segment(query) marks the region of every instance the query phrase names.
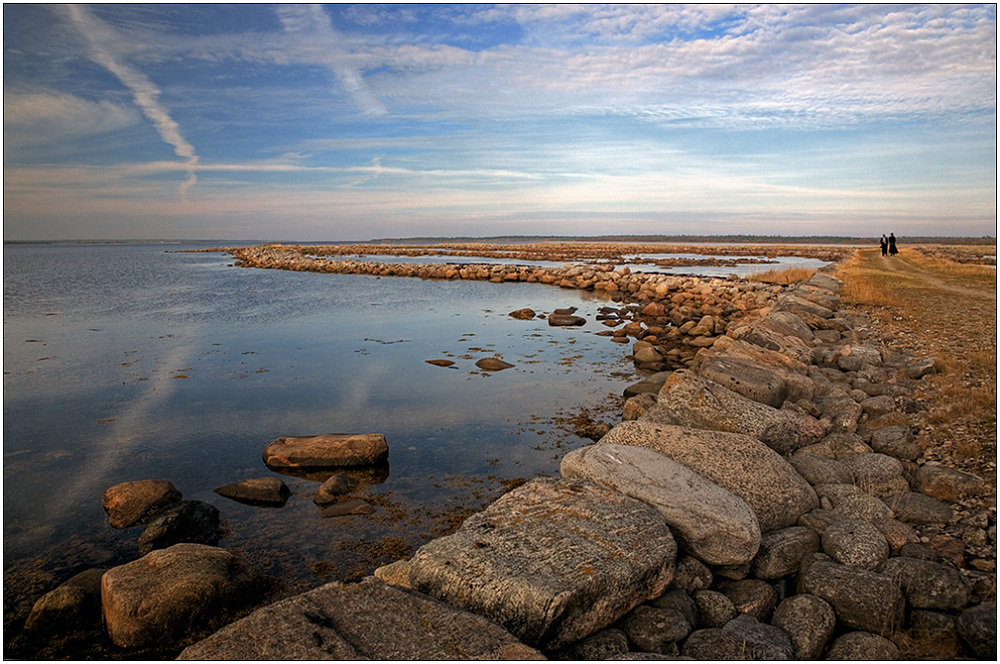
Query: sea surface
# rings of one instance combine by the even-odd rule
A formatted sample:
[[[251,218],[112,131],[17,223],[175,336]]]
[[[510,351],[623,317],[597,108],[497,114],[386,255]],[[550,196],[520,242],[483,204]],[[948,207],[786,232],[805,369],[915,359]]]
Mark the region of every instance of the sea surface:
[[[189,500],[205,500],[219,509],[224,528],[220,545],[245,557],[257,571],[283,580],[289,593],[330,581],[357,578],[449,530],[520,481],[542,474],[558,475],[559,460],[569,450],[592,442],[578,433],[580,423],[618,422],[622,389],[639,378],[624,357],[629,349],[596,334],[608,328],[594,319],[606,296],[538,284],[443,281],[237,268],[226,253],[181,253],[203,245],[155,244],[4,245],[3,544],[5,574],[43,571],[51,578],[65,578],[86,566],[105,566],[135,559],[141,527],[118,531],[109,526],[100,500],[104,489],[126,480],[167,479]],[[212,489],[238,480],[275,475],[262,463],[261,450],[278,437],[340,432],[384,433],[390,448],[388,467],[354,475],[355,495],[373,506],[372,514],[324,518],[311,497],[328,474],[282,475],[293,494],[284,508],[251,507],[219,496]],[[515,320],[507,313],[525,306],[545,315],[557,308],[576,307],[589,323],[575,328],[550,328],[544,319]],[[478,370],[476,359],[499,356],[515,366],[497,373]],[[432,366],[430,359],[453,359],[454,367]],[[787,265],[763,264],[759,271]]]
[[[591,294],[536,284],[503,284],[305,273],[232,267],[232,257],[219,253],[176,253],[197,245],[5,245],[4,249],[3,526],[4,567],[38,565],[49,571],[83,563],[77,549],[110,564],[135,557],[141,527],[120,531],[110,528],[100,500],[104,489],[125,480],[167,479],[189,499],[208,501],[220,510],[225,532],[219,546],[242,553],[259,570],[301,589],[361,574],[415,548],[493,500],[520,478],[558,473],[559,458],[571,449],[591,442],[567,431],[565,419],[585,408],[606,409],[636,376],[623,358],[628,349],[595,334],[607,328],[594,320],[597,308],[610,303]],[[388,469],[357,479],[355,494],[376,506],[375,514],[323,519],[311,498],[325,476],[282,476],[294,494],[283,509],[252,507],[218,496],[212,489],[242,479],[274,475],[261,460],[262,449],[277,437],[332,432],[383,432],[390,447]],[[559,307],[576,307],[590,322],[579,328],[550,328],[544,319],[514,320],[507,313],[524,306],[545,314]],[[516,366],[499,372],[481,372],[474,361],[496,355]],[[456,362],[450,369],[425,363],[438,358]]]

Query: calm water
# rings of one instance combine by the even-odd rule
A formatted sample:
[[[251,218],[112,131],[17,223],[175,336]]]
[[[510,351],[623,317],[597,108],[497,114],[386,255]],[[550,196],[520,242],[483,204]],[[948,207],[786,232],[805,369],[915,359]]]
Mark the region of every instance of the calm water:
[[[591,442],[561,430],[555,417],[605,405],[636,377],[623,358],[628,349],[597,336],[596,310],[607,302],[585,293],[535,284],[430,281],[233,268],[229,255],[173,253],[177,245],[8,245],[4,247],[4,570],[33,559],[58,569],[60,556],[80,548],[125,558],[134,555],[140,528],[117,532],[109,527],[100,502],[103,489],[125,480],[168,479],[188,498],[208,501],[220,510],[226,533],[219,545],[246,556],[259,571],[279,576],[299,589],[365,571],[429,540],[456,519],[493,501],[508,479],[558,473],[558,460],[570,449]],[[276,437],[329,432],[384,432],[390,445],[389,472],[360,483],[356,493],[377,505],[373,515],[322,518],[310,497],[324,477],[284,477],[294,494],[283,509],[249,507],[218,496],[211,490],[229,482],[272,474],[261,461],[261,450]],[[572,305],[590,320],[581,328],[549,328],[544,320],[517,321],[506,314],[524,306],[546,313]],[[477,370],[474,360],[498,354],[516,367],[492,374]],[[454,359],[454,368],[434,367],[425,359]]]

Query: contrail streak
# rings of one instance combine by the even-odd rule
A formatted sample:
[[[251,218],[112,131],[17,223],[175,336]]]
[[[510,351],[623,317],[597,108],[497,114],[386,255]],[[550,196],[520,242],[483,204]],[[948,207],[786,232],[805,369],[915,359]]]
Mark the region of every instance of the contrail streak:
[[[118,39],[111,28],[79,5],[66,5],[65,12],[87,41],[89,58],[108,70],[132,93],[134,101],[147,119],[151,121],[162,140],[173,147],[175,154],[185,159],[188,177],[180,186],[180,195],[185,201],[188,189],[197,182],[196,169],[198,159],[194,149],[183,137],[176,122],[172,119],[168,111],[159,101],[160,89],[141,72],[118,59],[105,45],[115,43]]]

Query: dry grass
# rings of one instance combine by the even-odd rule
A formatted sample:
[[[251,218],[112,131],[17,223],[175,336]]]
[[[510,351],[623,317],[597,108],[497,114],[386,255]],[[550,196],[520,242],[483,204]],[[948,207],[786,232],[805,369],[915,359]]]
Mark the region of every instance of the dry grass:
[[[781,285],[787,285],[804,281],[810,278],[817,270],[808,268],[793,267],[780,270],[776,270],[772,269],[762,273],[752,273],[747,276],[745,280]]]

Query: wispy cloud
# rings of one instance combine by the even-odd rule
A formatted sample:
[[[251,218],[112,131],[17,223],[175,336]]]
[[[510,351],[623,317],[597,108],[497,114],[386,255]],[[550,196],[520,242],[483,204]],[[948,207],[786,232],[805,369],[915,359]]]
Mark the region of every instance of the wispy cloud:
[[[173,147],[175,154],[185,159],[187,178],[180,186],[181,199],[186,200],[188,190],[197,182],[195,168],[199,160],[192,145],[185,140],[167,108],[159,100],[161,90],[140,71],[121,60],[111,50],[117,39],[113,30],[81,5],[67,5],[64,9],[68,17],[86,39],[88,56],[96,63],[104,67],[118,79],[132,93],[134,101],[146,118],[151,121],[162,140]]]
[[[320,5],[286,5],[279,7],[276,11],[285,29],[293,38],[292,49],[318,61],[331,69],[340,81],[345,90],[351,95],[359,109],[367,116],[374,117],[385,115],[388,109],[373,95],[356,68],[349,65],[344,58],[339,57],[344,51],[342,45],[344,40],[333,27],[329,17]]]

